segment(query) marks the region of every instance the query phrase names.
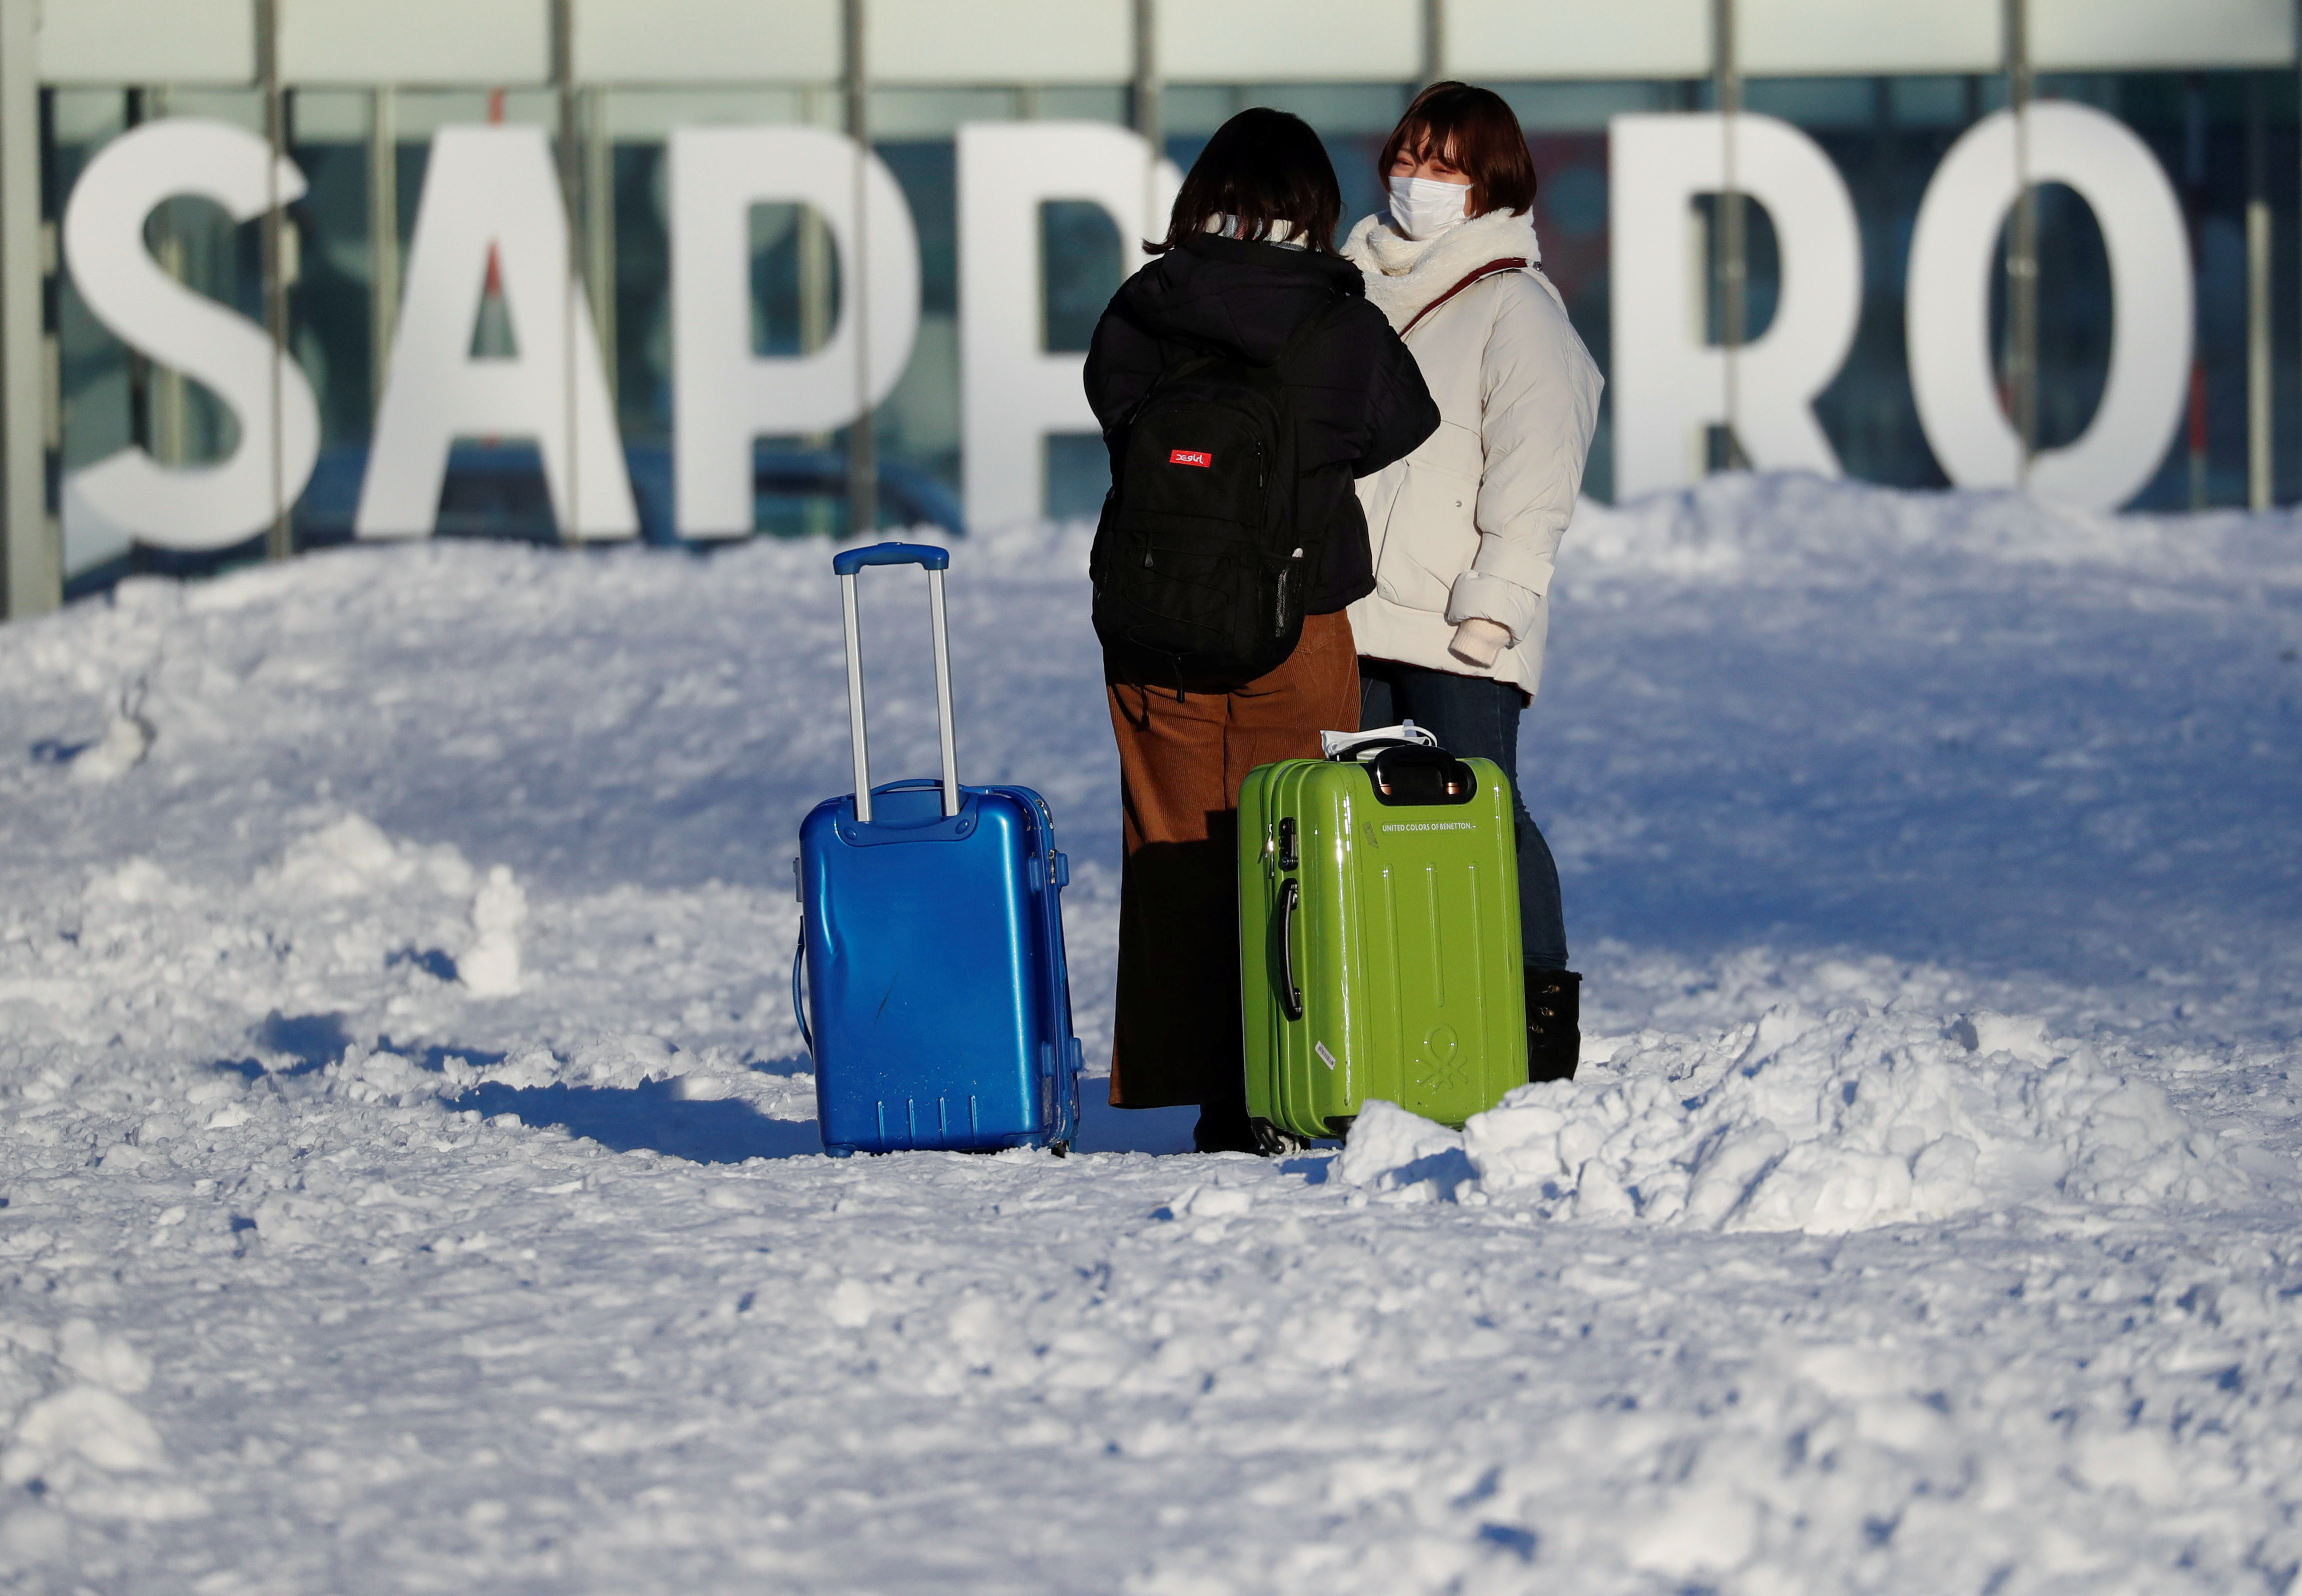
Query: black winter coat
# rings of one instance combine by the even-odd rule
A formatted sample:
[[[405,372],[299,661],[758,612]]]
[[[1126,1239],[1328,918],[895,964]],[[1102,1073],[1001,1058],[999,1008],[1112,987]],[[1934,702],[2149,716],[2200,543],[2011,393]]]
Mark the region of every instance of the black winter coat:
[[[1085,388],[1116,465],[1125,442],[1120,425],[1167,366],[1209,352],[1267,366],[1306,319],[1323,313],[1327,323],[1292,351],[1280,369],[1298,429],[1298,523],[1309,567],[1305,590],[1306,614],[1339,611],[1375,587],[1366,523],[1352,483],[1407,455],[1437,430],[1441,416],[1412,355],[1365,295],[1360,270],[1340,256],[1203,233],[1149,263],[1121,286],[1096,328],[1085,369]]]

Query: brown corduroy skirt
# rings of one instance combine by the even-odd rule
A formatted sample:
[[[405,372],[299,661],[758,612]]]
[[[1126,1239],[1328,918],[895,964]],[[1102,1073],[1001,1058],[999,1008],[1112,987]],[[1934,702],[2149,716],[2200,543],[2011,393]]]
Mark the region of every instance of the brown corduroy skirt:
[[[1240,785],[1253,768],[1283,759],[1320,757],[1319,731],[1357,729],[1359,669],[1347,613],[1306,617],[1300,642],[1287,661],[1269,674],[1228,694],[1188,694],[1113,681],[1107,690],[1122,769],[1124,847],[1111,1103],[1130,1108],[1237,1104],[1244,1093],[1236,901],[1236,811]]]

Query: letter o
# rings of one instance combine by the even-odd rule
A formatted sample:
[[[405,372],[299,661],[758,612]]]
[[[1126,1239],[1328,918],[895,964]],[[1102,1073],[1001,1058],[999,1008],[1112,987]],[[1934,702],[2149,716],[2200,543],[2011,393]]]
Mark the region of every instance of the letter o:
[[[1989,340],[1989,303],[1999,230],[2024,181],[2066,183],[2085,199],[2097,220],[2108,254],[2113,290],[2113,335],[2107,380],[2097,411],[2082,434],[2068,446],[2040,451],[2031,460],[2027,486],[2041,497],[2105,510],[2124,504],[2155,475],[2181,416],[2193,354],[2192,272],[2181,209],[2165,173],[2147,147],[2121,122],[2087,106],[2058,102],[2031,105],[2026,115],[2028,174],[2018,173],[2014,114],[2002,110],[1977,123],[1952,147],[1928,185],[1917,216],[1911,248],[1905,321],[1911,379],[1921,425],[1941,466],[1956,486],[2012,486],[2022,480],[2020,439],[2000,405]]]

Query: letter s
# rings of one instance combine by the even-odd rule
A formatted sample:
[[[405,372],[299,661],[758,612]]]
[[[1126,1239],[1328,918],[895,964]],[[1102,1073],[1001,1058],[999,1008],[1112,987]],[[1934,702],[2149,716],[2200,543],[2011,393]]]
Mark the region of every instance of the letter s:
[[[63,253],[72,279],[95,316],[124,342],[209,388],[239,420],[239,439],[231,456],[211,464],[170,468],[132,445],[74,475],[72,487],[100,515],[155,545],[181,550],[228,548],[271,524],[276,506],[294,503],[311,475],[318,449],[318,412],[310,385],[296,363],[279,355],[265,329],[168,276],[145,247],[144,222],[161,201],[187,193],[213,200],[240,223],[301,197],[307,184],[299,171],[283,156],[273,174],[267,141],[222,122],[186,118],[151,122],[113,140],[94,158],[72,192],[63,223]],[[280,459],[274,481],[272,362],[278,359]]]

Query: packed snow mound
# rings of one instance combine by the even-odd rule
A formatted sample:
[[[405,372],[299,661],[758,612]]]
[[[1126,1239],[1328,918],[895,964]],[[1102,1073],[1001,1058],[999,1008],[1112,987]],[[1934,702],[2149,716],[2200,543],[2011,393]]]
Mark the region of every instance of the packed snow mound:
[[[2051,1037],[2044,1021],[1981,1012],[1948,1023],[1862,1004],[1819,1015],[1789,1004],[1708,1040],[1643,1031],[1574,1080],[1522,1087],[1455,1135],[1390,1105],[1368,1105],[1337,1172],[1348,1184],[1450,1196],[1460,1180],[1449,1163],[1458,1147],[1483,1199],[1531,1203],[1551,1217],[1634,1221],[1706,1230],[1840,1233],[2056,1197],[2096,1205],[2192,1204],[2241,1197],[2249,1186],[2148,1079],[2106,1066],[2090,1045]]]
[[[289,898],[309,902],[376,896],[419,881],[427,882],[438,893],[457,896],[473,891],[474,872],[459,851],[449,844],[428,847],[391,838],[365,816],[348,814],[290,842],[276,869],[258,873],[257,884]]]
[[[2168,517],[2105,514],[1999,491],[1918,493],[1794,473],[1721,475],[1687,490],[1653,494],[1619,506],[1579,501],[1561,559],[1561,576],[1570,582],[1634,580],[1738,586],[1877,586],[1881,570],[1919,560],[1940,567],[1968,559],[1987,567],[2093,567],[2165,581],[2226,577],[2234,569],[2251,569],[2273,591],[2302,584],[2302,556],[2291,513]]]
[[[9,1515],[0,1536],[0,1574],[27,1550],[38,1554],[64,1541],[64,1524],[53,1509],[99,1519],[156,1521],[199,1516],[210,1511],[206,1497],[173,1478],[165,1442],[134,1399],[152,1384],[153,1363],[120,1333],[104,1330],[87,1318],[72,1318],[53,1331],[38,1324],[0,1319],[0,1486],[33,1489],[38,1506]]]
[[[1400,1191],[1416,1198],[1449,1197],[1474,1174],[1465,1159],[1461,1135],[1383,1100],[1369,1100],[1353,1124],[1344,1150],[1336,1162],[1332,1174],[1343,1184],[1382,1191]]]

